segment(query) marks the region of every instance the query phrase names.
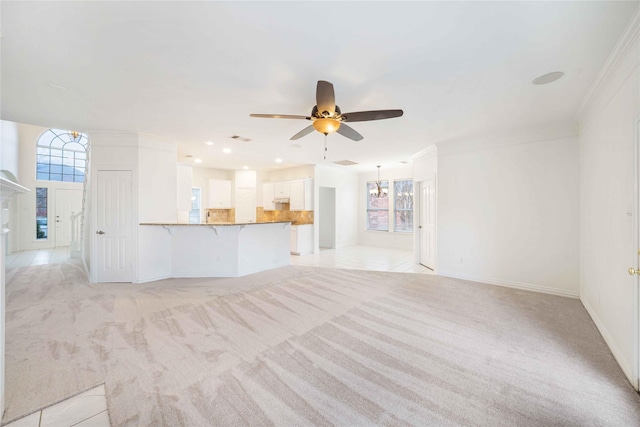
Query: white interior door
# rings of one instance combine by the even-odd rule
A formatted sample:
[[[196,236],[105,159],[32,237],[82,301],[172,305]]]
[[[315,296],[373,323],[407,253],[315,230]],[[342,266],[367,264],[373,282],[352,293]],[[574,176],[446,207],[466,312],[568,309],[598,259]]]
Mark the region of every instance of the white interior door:
[[[319,187],[319,205],[318,209],[319,215],[319,248],[335,248],[336,222],[336,189],[331,187]]]
[[[96,209],[97,213],[96,234],[96,269],[98,282],[132,282],[133,277],[132,260],[132,171],[97,171],[97,192]]]
[[[64,189],[55,189],[55,247],[69,246],[71,239],[71,215],[80,212],[82,208],[82,190]]]
[[[235,218],[236,222],[256,222],[255,192],[255,188],[236,188],[236,195]]]
[[[420,211],[419,237],[420,239],[420,263],[430,269],[435,270],[436,264],[436,205],[436,194],[435,177],[428,180],[422,181],[420,185],[420,204],[421,202]]]

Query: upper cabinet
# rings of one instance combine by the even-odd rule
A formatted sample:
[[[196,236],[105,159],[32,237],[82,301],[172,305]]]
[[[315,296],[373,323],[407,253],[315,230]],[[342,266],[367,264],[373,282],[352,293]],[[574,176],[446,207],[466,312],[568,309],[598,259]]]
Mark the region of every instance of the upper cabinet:
[[[263,211],[273,211],[277,208],[274,203],[274,195],[275,197],[274,189],[275,183],[263,183]]]
[[[209,179],[209,193],[208,208],[213,209],[228,209],[232,208],[231,197],[231,188],[232,180]]]
[[[274,197],[277,198],[290,197],[290,183],[288,182],[277,182],[275,183],[274,184]]]
[[[313,210],[313,191],[312,180],[308,178],[305,179],[292,181],[290,183],[290,211],[306,211]]]
[[[278,209],[273,200],[282,199],[289,199],[289,210],[294,211],[302,211],[313,210],[313,180],[309,178],[291,181],[268,183],[263,183],[263,211],[272,211]]]

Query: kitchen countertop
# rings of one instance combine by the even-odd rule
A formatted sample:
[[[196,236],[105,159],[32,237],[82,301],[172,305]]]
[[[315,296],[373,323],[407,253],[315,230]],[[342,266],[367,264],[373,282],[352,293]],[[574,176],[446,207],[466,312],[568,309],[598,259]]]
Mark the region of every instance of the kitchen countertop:
[[[263,222],[227,222],[205,223],[194,224],[180,223],[158,222],[141,223],[138,225],[166,226],[225,226],[248,225],[270,224],[281,223],[292,223],[292,221],[265,221]]]

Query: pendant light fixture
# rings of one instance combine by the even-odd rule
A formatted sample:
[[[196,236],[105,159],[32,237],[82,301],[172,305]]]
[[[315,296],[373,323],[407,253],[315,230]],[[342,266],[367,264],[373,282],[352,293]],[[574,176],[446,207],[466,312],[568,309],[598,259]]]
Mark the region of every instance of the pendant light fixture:
[[[70,130],[69,135],[71,138],[72,142],[79,142],[82,136],[82,134],[76,131],[71,131]]]
[[[373,195],[378,198],[383,198],[388,196],[388,188],[382,188],[382,183],[380,179],[380,171],[381,165],[377,165],[378,171],[378,178],[376,182],[375,181],[376,187],[378,189],[370,189],[370,194]]]

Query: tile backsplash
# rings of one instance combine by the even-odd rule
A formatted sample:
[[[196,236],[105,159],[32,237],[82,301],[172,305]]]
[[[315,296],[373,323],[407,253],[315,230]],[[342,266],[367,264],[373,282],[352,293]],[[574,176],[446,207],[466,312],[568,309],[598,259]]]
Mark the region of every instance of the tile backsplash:
[[[256,207],[256,222],[279,221],[290,221],[298,225],[305,224],[314,224],[314,211],[289,211],[289,204],[283,204],[282,210],[268,211],[264,211],[262,207]]]
[[[264,211],[262,207],[256,207],[256,222],[283,221],[290,221],[298,225],[314,223],[314,211],[289,211],[289,204],[282,204],[282,210],[268,211]],[[235,208],[229,209],[207,209],[207,223],[231,223],[235,222]]]
[[[230,223],[235,221],[235,208],[229,209],[207,209],[207,218],[206,223],[221,223],[228,222]]]

